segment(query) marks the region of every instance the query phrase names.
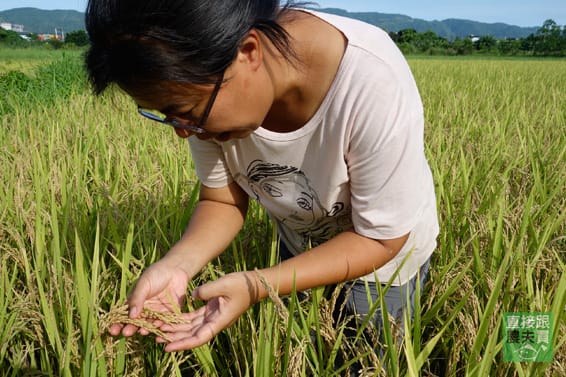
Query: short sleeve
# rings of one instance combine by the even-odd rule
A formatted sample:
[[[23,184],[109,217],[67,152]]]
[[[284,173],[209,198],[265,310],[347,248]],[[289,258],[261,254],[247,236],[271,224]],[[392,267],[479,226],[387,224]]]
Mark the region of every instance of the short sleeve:
[[[228,168],[224,154],[220,145],[210,140],[201,140],[194,136],[190,136],[189,142],[191,153],[195,166],[196,173],[201,183],[208,187],[216,188],[225,187],[234,180]]]

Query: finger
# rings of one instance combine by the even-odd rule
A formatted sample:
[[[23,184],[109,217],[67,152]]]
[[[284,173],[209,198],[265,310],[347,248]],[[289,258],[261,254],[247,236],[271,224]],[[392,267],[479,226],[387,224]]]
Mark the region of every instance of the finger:
[[[195,336],[200,327],[198,328],[194,328],[189,331],[174,333],[167,333],[162,337],[161,338],[167,342],[165,343],[172,343],[179,342],[187,338]]]
[[[159,328],[162,331],[166,333],[178,333],[191,331],[194,328],[202,325],[204,323],[203,319],[198,321],[194,321],[189,323],[179,324],[165,324]]]
[[[158,328],[164,325],[166,323],[161,320],[154,320],[152,323],[154,326]]]
[[[206,311],[206,307],[202,307],[194,311],[186,313],[182,313],[179,317],[182,323],[175,323],[175,324],[163,322],[159,325],[155,325],[162,331],[169,332],[183,331],[189,327],[194,327],[203,323],[205,318]]]
[[[150,334],[152,332],[147,329],[143,327],[141,327],[138,329],[138,333],[141,335],[146,336]],[[154,327],[159,328],[164,325],[164,322],[160,320],[153,320],[151,323]]]
[[[165,346],[165,352],[172,352],[192,349],[203,345],[209,342],[216,334],[211,326],[206,325],[199,328],[194,334],[172,342]]]
[[[157,336],[155,339],[156,343],[162,344],[164,343],[168,343],[168,340],[165,339],[161,337]]]
[[[108,332],[113,336],[118,336],[121,332],[124,326],[121,324],[113,324],[109,327]]]
[[[167,335],[168,342],[178,341],[186,337],[191,336],[204,326],[210,326],[206,321],[206,316],[199,316],[192,321],[180,324],[165,324],[159,329]]]
[[[128,337],[130,337],[136,334],[137,333],[139,328],[136,326],[130,324],[126,324],[128,325],[125,325],[121,332],[123,336]]]

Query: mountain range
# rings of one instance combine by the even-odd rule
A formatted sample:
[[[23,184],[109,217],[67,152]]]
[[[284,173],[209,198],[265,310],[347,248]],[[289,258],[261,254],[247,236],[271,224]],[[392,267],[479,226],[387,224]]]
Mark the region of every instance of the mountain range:
[[[343,9],[331,8],[316,9],[316,10],[361,20],[380,27],[390,32],[395,32],[405,29],[414,29],[418,32],[432,31],[438,35],[447,39],[463,38],[472,35],[480,36],[485,35],[490,35],[495,38],[524,38],[537,32],[538,27],[523,27],[500,23],[485,23],[462,19],[450,19],[429,21],[421,19],[412,18],[408,16],[399,14],[389,14],[374,12],[349,12]],[[66,32],[84,30],[84,13],[72,10],[43,10],[35,8],[16,8],[10,10],[0,11],[0,22],[6,22],[23,25],[26,33],[35,33],[39,34],[54,33],[55,28],[62,29]]]
[[[17,8],[9,10],[0,11],[0,22],[23,25],[25,33],[48,34],[53,34],[55,28],[62,29],[67,32],[85,29],[84,14],[85,13],[73,10],[43,10],[35,8]]]

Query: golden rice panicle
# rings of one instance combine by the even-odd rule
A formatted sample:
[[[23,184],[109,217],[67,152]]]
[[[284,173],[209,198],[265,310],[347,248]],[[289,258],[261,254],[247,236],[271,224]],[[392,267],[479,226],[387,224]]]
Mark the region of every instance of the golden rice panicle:
[[[170,324],[178,324],[187,323],[187,321],[182,318],[180,313],[159,312],[148,308],[144,308],[140,316],[134,319],[129,317],[128,308],[128,304],[112,307],[108,313],[102,318],[101,325],[101,329],[106,330],[114,323],[131,324],[144,329],[155,335],[164,339],[169,342],[171,339],[153,323],[157,320]]]

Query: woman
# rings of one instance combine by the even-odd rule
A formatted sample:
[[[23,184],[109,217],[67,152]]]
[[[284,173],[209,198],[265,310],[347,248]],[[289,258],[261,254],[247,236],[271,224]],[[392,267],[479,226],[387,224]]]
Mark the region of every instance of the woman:
[[[393,283],[386,299],[388,311],[400,321],[407,306],[407,290],[412,298],[418,277],[424,281],[438,231],[433,180],[423,149],[423,111],[418,91],[405,59],[384,31],[359,21],[297,8],[297,4],[263,0],[207,0],[185,1],[163,0],[89,0],[86,19],[91,45],[85,62],[96,94],[115,83],[134,99],[142,116],[172,126],[179,137],[187,138],[201,184],[200,199],[183,236],[163,258],[145,270],[128,299],[132,319],[138,317],[143,306],[165,311],[182,302],[190,279],[227,248],[244,223],[250,196],[263,204],[276,224],[281,240],[282,262],[259,272],[281,294],[349,281],[344,300],[349,313],[368,314],[366,281],[370,287],[374,301],[378,301],[378,284]],[[206,343],[267,294],[254,270],[233,273],[194,289],[193,297],[207,302],[205,306],[184,316],[190,324],[160,326],[171,338],[165,351],[187,350]],[[111,335],[148,333],[132,325],[115,324],[110,330]],[[377,327],[381,318],[373,318]]]

